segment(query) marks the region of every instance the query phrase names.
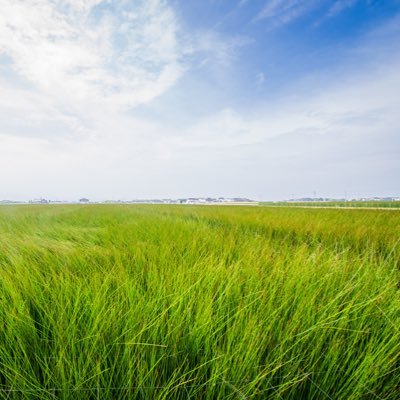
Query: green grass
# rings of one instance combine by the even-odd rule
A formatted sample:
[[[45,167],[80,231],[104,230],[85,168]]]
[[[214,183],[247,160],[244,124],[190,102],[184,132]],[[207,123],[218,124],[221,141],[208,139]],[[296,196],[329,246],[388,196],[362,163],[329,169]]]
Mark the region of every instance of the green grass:
[[[400,291],[399,287],[400,233],[400,213],[375,210],[344,210],[253,207],[76,205],[72,206],[0,206],[0,399],[196,399],[400,399]]]
[[[300,202],[296,201],[284,202],[265,202],[259,204],[269,206],[278,206],[305,207],[329,207],[362,208],[391,208],[400,209],[400,201],[352,201],[316,201]]]

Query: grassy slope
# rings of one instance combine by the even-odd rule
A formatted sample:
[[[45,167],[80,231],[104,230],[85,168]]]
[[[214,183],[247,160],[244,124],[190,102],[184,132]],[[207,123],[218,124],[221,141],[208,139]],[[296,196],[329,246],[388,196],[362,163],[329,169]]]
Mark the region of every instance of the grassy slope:
[[[36,398],[93,399],[186,399],[398,399],[400,382],[400,321],[399,260],[400,214],[374,210],[340,210],[236,207],[156,206],[15,206],[0,208],[0,322],[0,399]]]

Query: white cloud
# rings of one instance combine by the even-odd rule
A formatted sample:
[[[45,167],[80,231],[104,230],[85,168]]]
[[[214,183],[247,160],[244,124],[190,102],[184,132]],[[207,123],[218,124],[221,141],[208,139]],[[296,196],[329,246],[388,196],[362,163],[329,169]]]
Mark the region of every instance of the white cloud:
[[[213,30],[208,30],[206,31],[200,31],[195,33],[191,39],[188,46],[185,51],[188,56],[192,56],[196,59],[199,59],[202,65],[211,65],[215,67],[221,66],[226,67],[232,64],[237,57],[239,49],[252,43],[252,39],[244,36],[239,36],[225,37],[219,33]]]
[[[306,195],[317,189],[323,195],[342,196],[345,189],[354,196],[372,195],[378,191],[384,194],[397,194],[398,188],[393,185],[393,177],[399,172],[400,142],[398,135],[400,127],[400,97],[398,89],[400,85],[400,59],[377,68],[369,67],[361,71],[337,75],[331,83],[325,82],[313,88],[314,95],[302,95],[310,92],[309,81],[293,89],[292,96],[273,104],[259,105],[256,109],[243,111],[226,108],[195,123],[180,135],[168,136],[163,143],[164,149],[169,149],[170,159],[183,168],[190,164],[193,172],[203,176],[226,179],[228,171],[235,178],[233,182],[224,184],[225,193],[233,193],[235,187],[246,188],[248,195],[269,197],[275,192],[277,198],[295,193]],[[260,187],[260,178],[264,183],[265,187]]]
[[[24,198],[44,196],[73,199],[79,196],[125,198],[194,195],[247,195],[268,197],[272,191],[279,198],[291,184],[318,190],[343,185],[358,187],[373,185],[386,191],[385,182],[395,181],[381,177],[398,170],[400,93],[398,89],[400,62],[386,52],[375,51],[385,39],[369,38],[375,45],[366,44],[371,60],[361,63],[364,67],[334,75],[328,74],[319,82],[307,80],[279,99],[275,95],[274,103],[262,104],[251,98],[247,108],[237,109],[212,98],[220,89],[187,91],[185,85],[176,91],[182,102],[188,97],[201,96],[200,104],[212,103],[217,109],[203,119],[189,115],[179,124],[140,113],[140,108],[158,98],[161,111],[173,109],[180,113],[179,106],[160,96],[176,85],[181,76],[200,64],[219,69],[221,77],[237,61],[240,48],[250,42],[246,37],[226,37],[213,31],[182,32],[172,8],[162,0],[119,1],[103,0],[1,0],[0,5],[0,171],[0,198]],[[262,18],[278,19],[282,23],[302,14],[312,2],[274,0],[266,7]],[[263,84],[265,77],[261,71],[255,78],[259,85]],[[209,79],[208,85],[218,85],[218,79]],[[204,83],[200,80],[192,87],[199,88]],[[286,193],[297,192],[292,186]]]
[[[7,55],[11,60],[15,72],[23,79],[64,107],[77,111],[90,104],[97,106],[123,108],[135,106],[150,101],[173,85],[183,72],[177,39],[177,23],[171,9],[160,0],[129,2],[111,2],[96,0],[43,1],[29,0],[20,1],[3,0],[0,4],[0,52]],[[114,7],[113,12],[107,12],[107,7]]]
[[[358,1],[356,0],[336,0],[331,6],[326,14],[327,18],[336,16],[337,15],[348,8],[352,7]]]
[[[173,9],[163,0],[118,1],[114,0],[3,0],[0,4],[0,58],[0,89],[2,93],[0,100],[0,114],[8,115],[0,125],[0,133],[4,132],[25,135],[44,137],[87,135],[105,135],[104,125],[116,125],[115,120],[127,118],[125,113],[140,105],[147,104],[173,87],[191,64],[196,65],[202,64],[212,68],[225,68],[235,60],[238,49],[248,43],[249,39],[242,37],[227,38],[211,30],[187,34],[181,31]],[[137,123],[132,119],[131,127]]]
[[[343,195],[344,189],[350,195],[396,194],[394,174],[400,173],[398,162],[400,147],[398,132],[400,128],[400,98],[398,88],[400,84],[400,59],[383,66],[368,68],[355,75],[351,72],[335,76],[332,82],[319,83],[312,93],[308,81],[293,88],[292,95],[274,103],[260,104],[252,110],[235,110],[227,107],[198,120],[190,120],[184,127],[164,126],[159,122],[144,120],[118,114],[113,117],[99,115],[93,127],[105,135],[92,137],[88,135],[76,142],[61,138],[57,141],[11,135],[0,135],[0,170],[13,172],[1,175],[0,186],[14,188],[7,197],[22,198],[25,190],[31,197],[74,198],[85,195],[94,198],[118,198],[205,195],[243,195],[265,198],[283,198],[292,194],[309,195],[315,190],[321,195]],[[22,189],[17,187],[15,182],[23,182]]]
[[[301,95],[310,89],[308,80],[293,88],[293,95],[282,100],[275,104],[260,105],[251,112],[243,113],[229,109],[225,109],[206,119],[195,129],[198,137],[208,138],[201,145],[224,144],[228,145],[249,144],[257,145],[267,139],[288,135],[296,131],[303,131],[318,132],[322,135],[335,137],[339,130],[347,133],[351,136],[364,132],[366,136],[372,131],[381,134],[383,138],[386,132],[400,130],[400,116],[397,110],[400,109],[400,95],[398,89],[400,85],[400,58],[385,65],[375,68],[367,68],[356,75],[352,72],[342,75],[336,76],[334,81],[330,83],[319,83],[318,87],[313,89],[314,94],[306,96]]]
[[[255,19],[257,21],[265,19],[271,20],[274,25],[285,24],[290,22],[298,18],[303,15],[311,8],[315,5],[315,1],[311,0],[268,0],[265,5],[257,15]]]

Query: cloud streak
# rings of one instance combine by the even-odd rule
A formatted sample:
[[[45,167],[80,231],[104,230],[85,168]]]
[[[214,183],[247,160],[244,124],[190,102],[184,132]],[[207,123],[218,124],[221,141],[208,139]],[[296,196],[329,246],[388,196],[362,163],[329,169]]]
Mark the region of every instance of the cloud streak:
[[[328,18],[336,16],[345,10],[349,8],[350,8],[356,4],[357,0],[338,0],[333,3],[333,4],[329,9],[326,14],[327,19]]]
[[[258,21],[266,19],[274,22],[274,24],[286,24],[300,17],[306,13],[311,8],[316,4],[313,0],[269,0],[257,15],[254,20]]]

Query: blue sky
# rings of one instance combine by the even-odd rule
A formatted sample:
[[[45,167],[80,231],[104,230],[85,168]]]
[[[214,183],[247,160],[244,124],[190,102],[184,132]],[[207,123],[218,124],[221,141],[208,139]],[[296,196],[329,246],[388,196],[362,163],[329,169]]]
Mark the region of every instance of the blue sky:
[[[369,0],[169,0],[2,0],[0,7],[0,197],[22,200],[43,196],[53,199],[73,199],[84,196],[94,199],[205,196],[243,196],[259,199],[281,199],[314,195],[336,197],[385,196],[400,195],[400,112],[400,2],[396,0],[377,1]]]

